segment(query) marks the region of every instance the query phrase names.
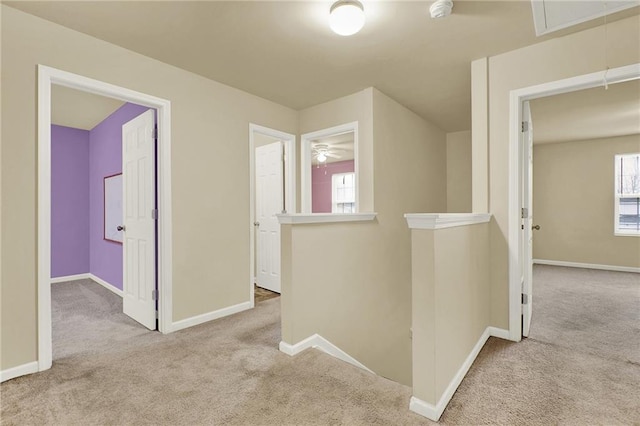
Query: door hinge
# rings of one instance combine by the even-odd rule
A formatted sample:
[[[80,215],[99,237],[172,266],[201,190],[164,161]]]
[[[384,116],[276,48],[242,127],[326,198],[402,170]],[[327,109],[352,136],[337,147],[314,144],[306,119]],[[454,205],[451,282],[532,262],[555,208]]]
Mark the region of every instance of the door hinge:
[[[158,130],[157,125],[153,128],[152,133],[152,137],[153,139],[157,139],[158,135]]]
[[[522,121],[521,124],[521,132],[527,132],[529,127],[529,123],[526,121]]]
[[[527,305],[528,303],[528,295],[524,293],[522,293],[522,303],[523,305]]]
[[[158,291],[154,289],[152,292],[152,300],[158,300]]]
[[[526,208],[521,208],[521,218],[523,218],[523,219],[528,217],[528,209]]]
[[[158,210],[156,209],[152,209],[151,213],[152,219],[157,220],[158,218]]]
[[[155,317],[157,321],[159,319],[159,315],[157,309],[155,312]]]

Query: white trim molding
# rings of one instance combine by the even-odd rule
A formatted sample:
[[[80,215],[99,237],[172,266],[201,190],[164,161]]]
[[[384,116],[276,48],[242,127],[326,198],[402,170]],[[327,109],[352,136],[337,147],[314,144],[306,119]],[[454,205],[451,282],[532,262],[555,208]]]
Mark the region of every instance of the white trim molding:
[[[500,330],[493,327],[487,327],[484,331],[475,345],[459,369],[450,382],[435,406],[420,399],[412,396],[410,402],[409,409],[414,412],[423,416],[433,421],[438,421],[462,381],[489,337],[494,335],[493,332],[498,332],[504,334]]]
[[[97,276],[93,274],[89,274],[89,278],[93,281],[111,291],[120,297],[124,296],[123,290],[118,289],[117,287]]]
[[[359,159],[358,150],[359,128],[358,121],[347,123],[301,135],[301,155],[300,159],[301,169],[300,175],[301,189],[301,212],[308,214],[312,212],[312,180],[311,167],[306,167],[306,165],[312,166],[312,152],[311,143],[313,140],[353,132],[354,134],[354,162],[355,184],[355,211],[359,212],[360,207],[359,192]]]
[[[28,363],[15,367],[0,371],[0,382],[4,382],[11,379],[30,374],[37,373],[39,370],[39,366],[37,360],[32,362]]]
[[[528,158],[528,144],[520,145],[521,124],[523,119],[523,103],[535,99],[565,93],[633,80],[640,79],[640,62],[630,65],[596,72],[518,89],[512,90],[510,94],[508,162],[508,229],[507,227],[509,278],[509,322],[510,340],[520,341],[522,337],[522,307],[521,303],[522,283],[522,266],[533,259],[520,259],[521,229],[521,209],[522,189],[520,184],[522,171],[522,158]]]
[[[489,222],[491,217],[490,213],[413,213],[404,215],[407,221],[409,228],[414,229],[426,229],[431,230],[455,227],[464,226]]]
[[[159,332],[168,333],[172,324],[172,225],[171,180],[171,102],[167,100],[40,64],[38,68],[37,115],[37,155],[38,161],[37,188],[38,222],[37,231],[37,256],[38,260],[37,279],[37,324],[38,370],[42,371],[50,368],[52,364],[51,301],[51,106],[51,86],[54,84],[101,96],[112,98],[156,109],[158,130],[157,147],[157,180],[158,234],[157,239],[158,255],[157,259],[159,299],[158,304],[159,322]]]
[[[67,276],[52,278],[51,280],[51,284],[63,283],[86,279],[89,279],[111,291],[120,297],[123,297],[123,291],[119,289],[113,285],[91,273],[86,273],[82,274],[79,274]]]
[[[446,407],[442,407],[441,411],[439,408],[416,397],[412,396],[410,399],[409,409],[413,412],[429,419],[433,421],[437,422]]]
[[[254,298],[254,285],[256,282],[255,271],[256,273],[256,236],[255,225],[256,221],[255,202],[256,195],[255,168],[255,135],[258,134],[270,137],[274,139],[279,140],[283,143],[285,168],[283,177],[284,181],[284,195],[286,213],[295,213],[297,204],[296,191],[296,136],[288,133],[262,126],[253,123],[249,123],[249,193],[250,197],[249,202],[249,234],[250,240],[249,263],[250,269],[249,273],[252,278],[249,284],[249,295],[252,309],[255,305]]]
[[[50,280],[51,284],[75,281],[85,279],[90,279],[92,274],[88,273],[80,273],[82,274],[77,274],[65,276],[55,277]]]
[[[288,355],[293,356],[309,348],[315,348],[321,350],[329,355],[369,372],[375,374],[374,372],[345,352],[318,334],[315,334],[293,345],[287,343],[283,341],[280,342],[279,347],[280,351]]]
[[[329,223],[352,222],[373,221],[378,214],[374,212],[368,212],[366,213],[309,213],[287,214],[281,214],[277,215],[280,224],[310,224]]]
[[[509,340],[509,330],[501,328],[490,326],[488,328],[490,336],[498,338],[505,340]]]
[[[630,267],[611,265],[595,264],[572,262],[550,260],[538,259],[533,259],[533,263],[543,265],[558,266],[589,269],[602,270],[622,272],[640,273],[640,267]]]
[[[248,301],[214,311],[173,322],[171,330],[173,332],[194,326],[244,311],[252,308],[251,303]]]

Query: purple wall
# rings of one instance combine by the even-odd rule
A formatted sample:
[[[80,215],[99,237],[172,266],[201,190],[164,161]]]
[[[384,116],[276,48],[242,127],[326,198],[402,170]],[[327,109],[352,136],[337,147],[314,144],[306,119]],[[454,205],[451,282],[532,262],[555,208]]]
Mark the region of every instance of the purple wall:
[[[328,164],[317,167],[316,165],[312,166],[312,213],[330,213],[332,210],[332,174],[354,172],[354,160],[347,160]]]
[[[51,130],[51,278],[87,273],[90,269],[89,230],[90,223],[89,214],[89,131],[60,126],[52,125]]]
[[[89,134],[90,145],[89,154],[89,193],[90,227],[89,234],[90,258],[90,272],[96,276],[106,281],[119,289],[123,289],[123,259],[122,244],[104,240],[103,235],[104,196],[103,192],[103,178],[122,172],[122,125],[148,110],[149,108],[127,103],[120,108],[91,130]]]

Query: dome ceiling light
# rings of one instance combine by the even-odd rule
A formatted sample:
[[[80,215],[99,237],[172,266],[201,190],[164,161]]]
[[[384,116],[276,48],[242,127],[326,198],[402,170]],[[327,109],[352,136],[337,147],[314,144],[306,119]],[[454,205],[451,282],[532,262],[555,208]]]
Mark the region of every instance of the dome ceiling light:
[[[329,27],[336,33],[343,36],[349,36],[358,32],[363,28],[365,21],[364,9],[362,3],[356,0],[339,0],[331,6],[330,10]]]
[[[444,18],[450,15],[452,11],[453,5],[453,0],[437,0],[431,5],[429,10],[431,15],[431,18],[438,19]]]

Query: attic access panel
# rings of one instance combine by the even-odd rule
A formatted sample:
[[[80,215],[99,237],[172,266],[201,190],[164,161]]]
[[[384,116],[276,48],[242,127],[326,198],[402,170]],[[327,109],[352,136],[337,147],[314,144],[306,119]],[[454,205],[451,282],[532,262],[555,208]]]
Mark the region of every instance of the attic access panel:
[[[640,0],[573,0],[569,1],[557,0],[531,0],[533,13],[534,23],[537,37],[543,35],[566,28],[640,5]]]

